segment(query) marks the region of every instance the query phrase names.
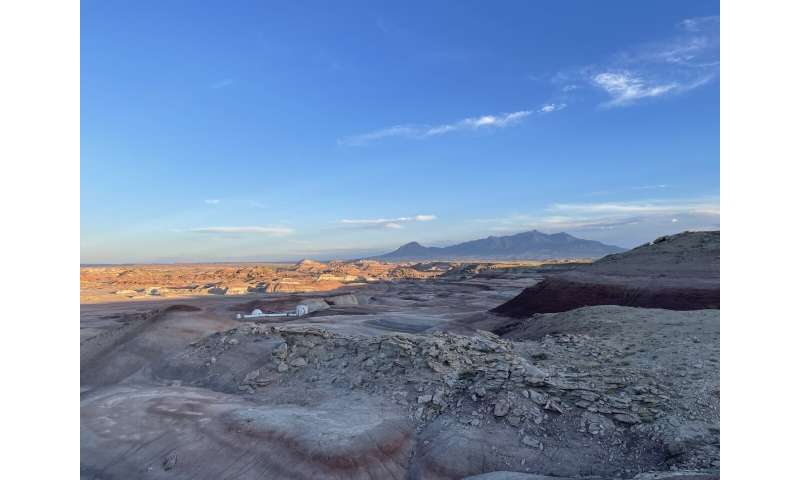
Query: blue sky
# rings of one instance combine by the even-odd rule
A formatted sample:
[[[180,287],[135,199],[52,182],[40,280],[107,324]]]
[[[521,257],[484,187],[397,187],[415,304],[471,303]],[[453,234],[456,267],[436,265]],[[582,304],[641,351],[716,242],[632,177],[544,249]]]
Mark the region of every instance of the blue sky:
[[[344,258],[386,251],[413,240],[432,246],[534,229],[574,235],[629,247],[666,233],[719,227],[719,3],[698,1],[532,2],[114,2],[84,1],[81,10],[81,257],[83,263]]]

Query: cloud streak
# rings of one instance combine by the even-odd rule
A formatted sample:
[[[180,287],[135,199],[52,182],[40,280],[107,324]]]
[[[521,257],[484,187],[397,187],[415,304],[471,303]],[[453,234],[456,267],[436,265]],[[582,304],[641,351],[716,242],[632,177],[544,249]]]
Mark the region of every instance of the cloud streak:
[[[523,119],[534,113],[529,109],[515,112],[466,118],[449,124],[433,125],[398,125],[366,133],[343,138],[338,141],[339,145],[346,146],[364,146],[374,142],[388,138],[424,139],[439,136],[453,132],[505,128],[519,124]]]
[[[417,215],[410,217],[384,218],[370,219],[345,219],[338,221],[342,225],[358,228],[376,229],[403,229],[405,224],[413,222],[426,222],[436,220],[438,216],[429,214]]]
[[[251,234],[273,236],[285,236],[294,233],[294,229],[286,227],[276,226],[215,226],[213,227],[205,227],[183,230],[185,232],[202,234],[229,235]]]
[[[595,75],[592,79],[595,85],[605,90],[612,99],[604,104],[606,106],[618,106],[630,103],[636,100],[649,97],[655,97],[667,94],[679,88],[678,83],[657,84],[657,80],[651,81],[646,80],[636,74],[626,71],[620,72],[606,72]]]
[[[477,220],[491,225],[490,230],[502,232],[516,231],[533,228],[551,232],[567,230],[615,230],[623,227],[634,226],[674,224],[685,218],[687,225],[710,225],[719,227],[720,207],[718,198],[701,198],[697,199],[679,199],[647,200],[623,202],[573,203],[559,203],[548,206],[540,215],[515,215],[503,218]]]
[[[541,113],[550,113],[564,109],[567,105],[563,103],[559,103],[561,104],[546,104],[541,107],[538,111]]]
[[[678,214],[691,214],[720,215],[720,210],[718,198],[717,200],[668,200],[594,203],[560,204],[554,204],[549,210],[560,212],[569,212],[575,214]]]

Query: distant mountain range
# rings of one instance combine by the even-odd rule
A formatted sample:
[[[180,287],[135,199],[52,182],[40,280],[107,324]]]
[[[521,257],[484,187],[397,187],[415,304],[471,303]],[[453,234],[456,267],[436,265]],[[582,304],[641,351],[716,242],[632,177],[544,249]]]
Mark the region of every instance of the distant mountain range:
[[[566,233],[546,234],[535,230],[507,236],[494,236],[443,247],[426,247],[416,242],[406,244],[392,252],[369,258],[373,260],[388,261],[459,260],[533,260],[565,258],[597,258],[610,254],[623,252],[625,249],[596,241],[577,238]]]

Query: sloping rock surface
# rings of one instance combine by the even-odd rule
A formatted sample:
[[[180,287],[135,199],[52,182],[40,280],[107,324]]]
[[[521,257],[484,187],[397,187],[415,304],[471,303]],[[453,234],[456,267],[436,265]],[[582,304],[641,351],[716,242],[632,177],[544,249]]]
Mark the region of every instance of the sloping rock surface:
[[[678,235],[663,237],[625,253],[609,255],[592,264],[577,267],[570,271],[547,275],[544,280],[526,289],[516,297],[492,310],[496,314],[516,318],[523,318],[538,313],[555,313],[592,305],[614,305],[681,310],[718,309],[720,305],[719,281],[720,261],[720,232],[686,232]]]

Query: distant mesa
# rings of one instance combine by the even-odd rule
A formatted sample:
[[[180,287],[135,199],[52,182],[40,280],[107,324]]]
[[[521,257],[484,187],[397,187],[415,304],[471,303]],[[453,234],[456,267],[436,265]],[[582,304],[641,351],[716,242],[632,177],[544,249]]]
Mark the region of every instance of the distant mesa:
[[[593,305],[611,305],[678,310],[720,309],[720,231],[705,231],[701,232],[688,232],[662,237],[624,253],[609,255],[591,264],[576,267],[572,270],[548,275],[543,281],[526,289],[514,298],[491,311],[504,317],[525,318],[538,313],[555,313]]]
[[[427,247],[415,242],[408,243],[393,251],[370,259],[390,262],[407,261],[421,261],[438,260],[443,261],[466,260],[535,260],[577,258],[598,258],[606,255],[623,252],[625,249],[596,241],[581,239],[565,233],[547,234],[534,230],[507,236],[494,236],[443,247]]]

